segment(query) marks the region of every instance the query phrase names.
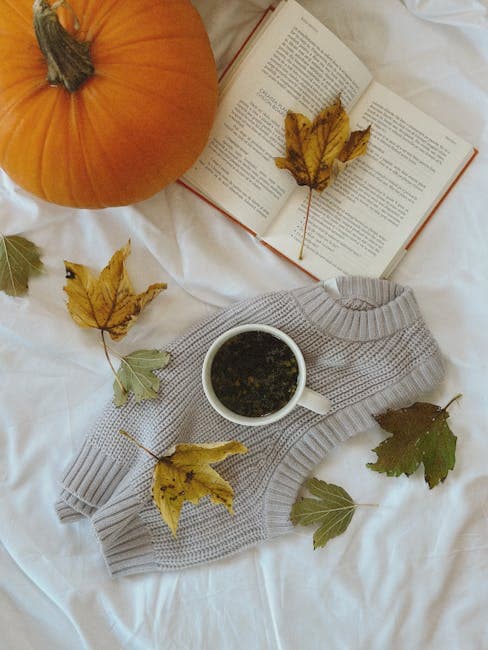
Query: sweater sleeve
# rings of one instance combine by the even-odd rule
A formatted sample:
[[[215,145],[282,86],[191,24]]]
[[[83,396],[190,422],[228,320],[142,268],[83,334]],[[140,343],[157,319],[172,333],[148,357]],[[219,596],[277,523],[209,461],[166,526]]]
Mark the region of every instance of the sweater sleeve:
[[[61,490],[55,506],[59,519],[65,523],[73,521],[83,516],[91,517],[96,510],[110,498],[120,482],[129,470],[137,455],[138,448],[118,432],[122,430],[130,431],[136,439],[143,439],[144,418],[141,418],[140,407],[131,397],[125,407],[117,408],[111,403],[106,406],[102,414],[92,426],[82,444],[65,469],[61,481]]]

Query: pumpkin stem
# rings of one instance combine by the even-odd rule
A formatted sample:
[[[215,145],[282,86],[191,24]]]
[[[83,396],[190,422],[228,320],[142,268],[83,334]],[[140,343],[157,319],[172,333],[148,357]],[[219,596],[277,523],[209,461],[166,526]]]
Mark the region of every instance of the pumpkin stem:
[[[90,57],[90,42],[80,42],[62,26],[55,10],[64,2],[55,2],[52,6],[45,0],[35,0],[33,5],[34,21],[34,29],[40,49],[43,54],[47,64],[48,70],[47,81],[53,85],[62,85],[70,92],[74,92],[90,77],[94,74],[95,70]]]

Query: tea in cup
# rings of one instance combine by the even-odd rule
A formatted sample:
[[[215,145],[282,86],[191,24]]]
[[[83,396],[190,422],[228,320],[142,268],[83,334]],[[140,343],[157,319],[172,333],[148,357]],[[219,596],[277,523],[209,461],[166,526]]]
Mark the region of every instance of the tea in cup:
[[[217,338],[210,347],[205,357],[202,372],[203,387],[208,400],[215,410],[230,421],[251,426],[265,425],[280,419],[289,413],[297,404],[323,415],[330,409],[330,399],[306,387],[306,368],[303,355],[295,342],[286,334],[280,330],[271,326],[259,324],[247,324],[232,328]]]

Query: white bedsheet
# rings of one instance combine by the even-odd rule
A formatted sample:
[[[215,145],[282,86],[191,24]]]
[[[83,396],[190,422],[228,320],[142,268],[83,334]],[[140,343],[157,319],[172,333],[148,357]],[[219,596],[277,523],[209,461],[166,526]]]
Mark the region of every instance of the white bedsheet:
[[[488,38],[486,1],[477,0],[310,0],[302,3],[351,47],[380,81],[478,147],[481,152],[392,277],[412,287],[444,354],[448,373],[444,385],[429,399],[443,405],[460,391],[465,397],[450,409],[452,428],[458,437],[457,464],[443,485],[429,491],[421,475],[392,479],[364,467],[376,457],[370,451],[384,436],[377,430],[368,431],[337,449],[316,469],[315,476],[343,485],[357,501],[379,503],[379,508],[358,510],[347,532],[319,551],[312,550],[311,531],[304,529],[211,565],[175,573],[133,576],[113,581],[109,578],[88,521],[66,526],[59,524],[52,508],[63,466],[84,437],[87,425],[111,396],[112,378],[95,332],[81,330],[72,323],[65,306],[63,258],[100,268],[130,237],[133,251],[127,266],[137,290],[155,281],[168,281],[168,291],[155,301],[117,349],[123,352],[151,346],[160,347],[199,318],[223,305],[259,292],[309,283],[309,279],[176,183],[141,205],[102,211],[75,211],[40,202],[0,176],[0,231],[6,234],[23,233],[43,247],[46,274],[32,281],[28,299],[12,299],[0,293],[0,648],[7,650],[145,649],[281,650],[481,650],[488,647],[486,616],[488,609],[488,489],[487,466],[488,414],[488,316],[487,121]],[[267,0],[196,0],[212,40],[219,65],[222,69],[267,5]]]

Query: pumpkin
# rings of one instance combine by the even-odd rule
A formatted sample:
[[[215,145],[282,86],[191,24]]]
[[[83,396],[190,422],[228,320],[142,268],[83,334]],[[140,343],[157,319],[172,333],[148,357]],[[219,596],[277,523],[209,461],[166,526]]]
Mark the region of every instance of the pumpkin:
[[[0,166],[20,186],[47,201],[67,206],[94,208],[129,204],[149,197],[180,176],[193,164],[205,145],[215,114],[218,90],[215,63],[207,35],[200,17],[189,0],[72,0],[68,3],[25,0],[0,0]]]

